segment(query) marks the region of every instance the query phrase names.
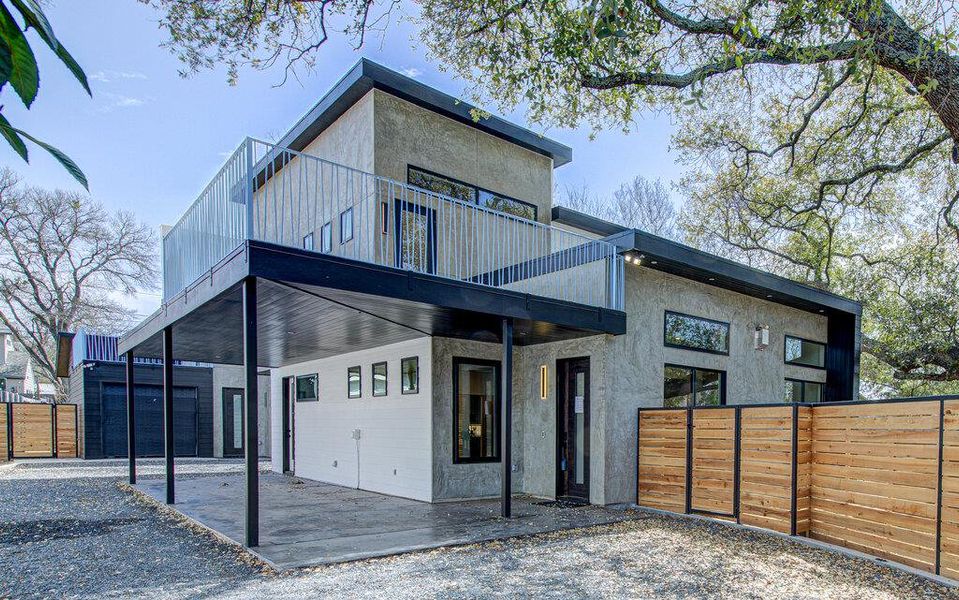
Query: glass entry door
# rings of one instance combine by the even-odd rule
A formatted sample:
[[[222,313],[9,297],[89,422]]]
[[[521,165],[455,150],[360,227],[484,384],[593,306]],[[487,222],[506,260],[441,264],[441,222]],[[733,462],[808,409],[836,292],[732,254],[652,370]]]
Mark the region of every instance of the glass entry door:
[[[589,501],[589,357],[557,361],[557,497],[584,502]]]
[[[395,236],[395,265],[400,268],[431,274],[436,272],[436,218],[435,211],[428,207],[402,200],[395,199]]]

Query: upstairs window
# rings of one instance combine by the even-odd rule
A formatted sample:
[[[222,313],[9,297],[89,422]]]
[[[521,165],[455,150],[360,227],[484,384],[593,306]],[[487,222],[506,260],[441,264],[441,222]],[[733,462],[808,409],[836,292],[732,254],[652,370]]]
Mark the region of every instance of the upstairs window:
[[[785,335],[785,363],[789,364],[819,368],[825,368],[825,363],[826,345],[822,343],[804,339],[795,336]]]
[[[788,403],[795,403],[799,402],[810,403],[817,403],[823,401],[823,384],[818,382],[807,381],[792,379],[786,379],[784,387],[784,401]]]
[[[413,166],[408,166],[408,183],[414,186],[473,204],[477,204],[490,209],[530,220],[537,220],[537,207],[532,204],[500,194]]]
[[[327,222],[320,228],[320,252],[324,253],[328,253],[332,252],[332,222]]]
[[[401,359],[401,394],[415,394],[419,392],[419,380],[418,357],[410,357]]]
[[[721,371],[666,364],[664,368],[664,407],[679,408],[701,406],[716,406],[725,404],[725,372]]]
[[[310,251],[314,250],[314,235],[312,232],[303,237],[303,248]]]
[[[729,335],[730,327],[729,323],[694,316],[666,310],[664,322],[664,344],[667,346],[720,354],[729,354]]]
[[[352,207],[347,209],[340,214],[340,243],[343,244],[353,239],[353,210]]]

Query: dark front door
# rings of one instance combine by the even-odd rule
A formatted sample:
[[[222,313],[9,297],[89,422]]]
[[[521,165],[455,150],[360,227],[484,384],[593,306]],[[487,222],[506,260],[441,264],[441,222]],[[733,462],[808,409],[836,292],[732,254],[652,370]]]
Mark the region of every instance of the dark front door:
[[[557,497],[579,501],[588,502],[589,494],[589,357],[557,360]]]
[[[396,199],[394,239],[395,239],[395,265],[400,268],[427,273],[436,273],[436,216],[434,210],[418,204]]]
[[[240,388],[223,388],[222,393],[223,445],[223,457],[230,457],[243,456],[244,452],[243,437],[244,409],[244,390]]]

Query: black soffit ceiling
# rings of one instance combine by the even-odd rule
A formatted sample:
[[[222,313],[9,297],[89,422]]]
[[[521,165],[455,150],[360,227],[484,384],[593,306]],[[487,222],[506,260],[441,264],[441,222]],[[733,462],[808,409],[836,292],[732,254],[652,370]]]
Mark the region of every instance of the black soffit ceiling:
[[[258,278],[258,349],[260,366],[272,367],[367,349],[431,335],[494,343],[500,343],[501,318],[493,315],[447,308],[405,300],[300,284],[291,284]],[[243,364],[242,306],[241,288],[237,285],[191,312],[173,326],[174,357],[179,360],[233,364]],[[515,320],[514,343],[522,345],[562,340],[592,335],[596,332],[526,320]],[[138,356],[162,357],[161,335],[157,334],[138,346],[135,351]]]

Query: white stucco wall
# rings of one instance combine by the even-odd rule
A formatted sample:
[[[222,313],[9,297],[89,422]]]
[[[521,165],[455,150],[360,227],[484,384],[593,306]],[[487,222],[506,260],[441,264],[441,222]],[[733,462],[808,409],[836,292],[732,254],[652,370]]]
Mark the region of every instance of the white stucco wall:
[[[294,467],[296,475],[324,482],[426,501],[432,500],[431,346],[429,337],[274,369],[272,373],[273,469],[280,472],[282,464],[282,378],[317,373],[319,392],[318,402],[295,402]],[[420,388],[417,394],[401,394],[400,377],[400,360],[412,356],[419,356]],[[372,363],[387,361],[388,395],[372,397]],[[347,393],[347,368],[361,365],[362,398],[350,399]],[[360,440],[353,439],[353,431],[359,429]]]

